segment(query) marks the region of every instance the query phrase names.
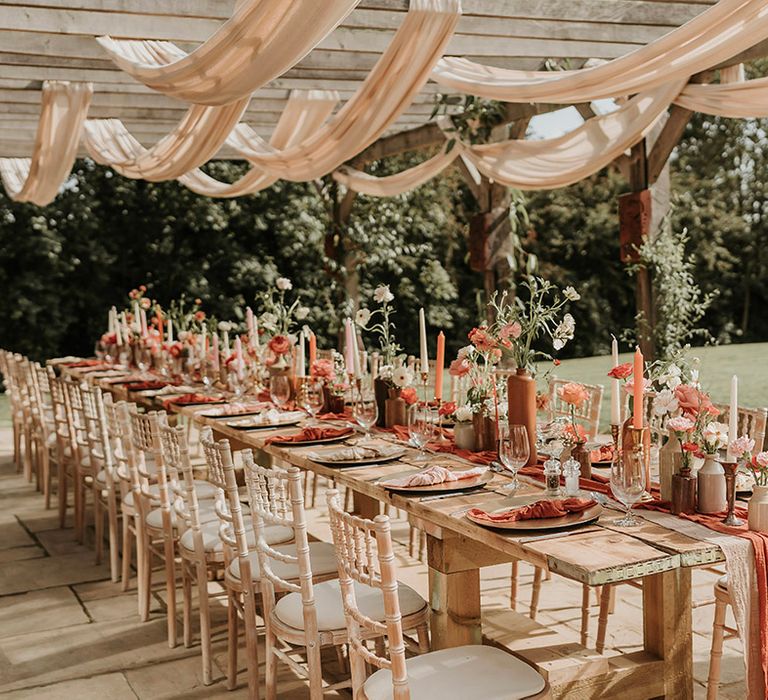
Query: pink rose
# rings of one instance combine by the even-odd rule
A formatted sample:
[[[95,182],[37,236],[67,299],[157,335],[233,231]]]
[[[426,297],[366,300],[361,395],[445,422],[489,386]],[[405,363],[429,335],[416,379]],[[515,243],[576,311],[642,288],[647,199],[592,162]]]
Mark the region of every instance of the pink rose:
[[[687,432],[692,431],[695,425],[693,421],[684,416],[678,416],[668,420],[667,427],[675,432]]]
[[[752,463],[755,467],[763,469],[768,468],[768,450],[760,452],[752,458]]]
[[[400,397],[404,400],[407,405],[411,405],[415,404],[418,398],[417,393],[415,388],[411,387],[408,387],[401,390]]]
[[[686,384],[682,384],[675,388],[675,396],[678,400],[678,404],[684,415],[695,416],[702,411],[706,411],[712,415],[718,415],[719,411],[714,407],[708,395],[702,392],[696,387]]]
[[[503,326],[500,331],[499,335],[502,339],[507,340],[510,338],[514,339],[518,339],[522,332],[522,328],[519,322],[515,321]]]
[[[619,379],[626,379],[632,375],[633,371],[633,367],[632,363],[628,362],[621,364],[617,365],[609,371],[607,376],[612,378]]]
[[[330,380],[334,377],[334,371],[333,362],[328,359],[319,359],[314,362],[310,372],[312,376]]]
[[[451,362],[449,369],[449,373],[451,376],[460,377],[464,376],[470,372],[471,367],[469,363],[464,359],[456,359]]]
[[[588,390],[581,384],[573,382],[569,382],[558,389],[558,394],[561,400],[578,408],[588,400],[589,396]]]
[[[738,459],[747,454],[751,453],[755,446],[755,441],[746,435],[743,435],[732,441],[729,446],[729,452]]]

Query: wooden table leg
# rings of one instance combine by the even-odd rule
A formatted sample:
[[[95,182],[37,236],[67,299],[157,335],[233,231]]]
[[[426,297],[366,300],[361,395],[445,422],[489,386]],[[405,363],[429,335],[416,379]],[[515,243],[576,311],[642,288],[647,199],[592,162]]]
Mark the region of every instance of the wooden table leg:
[[[691,579],[691,568],[679,568],[643,578],[643,625],[645,650],[664,660],[664,672],[665,698],[677,700],[691,700],[693,695]]]
[[[471,567],[449,572],[439,570],[436,563],[447,559],[443,554],[443,548],[450,547],[450,541],[427,536],[429,571],[431,645],[434,650],[470,644],[482,644],[480,586],[480,568]]]
[[[355,492],[353,494],[353,512],[357,515],[364,518],[372,519],[380,514],[380,510],[379,501],[376,499],[361,493]]]

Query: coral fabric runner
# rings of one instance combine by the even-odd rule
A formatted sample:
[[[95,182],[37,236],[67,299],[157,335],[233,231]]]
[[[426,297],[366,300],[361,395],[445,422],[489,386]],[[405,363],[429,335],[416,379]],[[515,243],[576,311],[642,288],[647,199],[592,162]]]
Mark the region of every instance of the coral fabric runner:
[[[353,433],[353,428],[317,428],[309,427],[296,434],[288,436],[273,436],[265,440],[266,444],[271,444],[277,442],[281,443],[302,442],[329,439],[342,437]]]
[[[591,499],[575,498],[568,498],[564,499],[540,500],[528,505],[492,514],[478,508],[469,509],[468,515],[491,523],[504,523],[536,519],[546,519],[563,517],[569,514],[580,513],[595,505],[595,501]]]
[[[431,441],[427,444],[427,448],[436,452],[452,454],[460,458],[475,464],[488,465],[492,462],[498,459],[498,454],[494,451],[473,452],[469,450],[456,448],[453,436],[453,431],[444,428],[443,432],[448,441],[444,442]],[[406,426],[396,425],[391,429],[381,429],[386,431],[393,432],[398,439],[404,442],[408,443],[410,439],[409,431]]]

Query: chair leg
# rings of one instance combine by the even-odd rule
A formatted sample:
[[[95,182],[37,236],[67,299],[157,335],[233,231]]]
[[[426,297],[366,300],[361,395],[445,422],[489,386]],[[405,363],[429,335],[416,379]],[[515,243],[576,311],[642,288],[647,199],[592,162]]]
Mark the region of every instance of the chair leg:
[[[323,700],[322,668],[319,643],[315,643],[314,645],[305,647],[307,661],[309,674],[309,696],[310,700]]]
[[[42,484],[46,510],[50,509],[51,505],[51,464],[49,452],[47,448],[41,449],[41,456]]]
[[[582,591],[581,618],[581,633],[580,640],[582,646],[586,647],[588,642],[589,621],[590,605],[590,588],[587,584],[583,584]]]
[[[164,534],[164,558],[166,581],[166,603],[168,644],[170,648],[174,648],[177,643],[176,618],[176,582],[175,559],[175,549],[172,535]]]
[[[133,534],[130,528],[130,520],[135,517],[124,511],[122,519],[122,569],[121,574],[122,584],[121,589],[124,593],[128,590],[130,578],[130,569],[132,554],[132,546]],[[137,542],[137,569],[140,556],[140,549]]]
[[[529,615],[535,621],[538,610],[542,577],[543,571],[540,567],[535,567],[534,572],[534,577],[532,587],[531,599]]]
[[[258,700],[260,693],[259,688],[260,684],[258,650],[258,639],[256,613],[255,594],[253,590],[246,590],[243,594],[244,623],[245,627],[247,658],[247,669],[249,693],[249,697],[253,700]],[[269,697],[269,690],[267,690],[267,697]],[[269,665],[269,657],[266,664]]]
[[[152,579],[152,552],[148,536],[143,530],[141,526],[137,532],[137,549],[138,573],[139,613],[141,621],[145,622],[149,619]]]
[[[596,651],[601,654],[604,652],[608,617],[610,613],[611,600],[614,595],[615,586],[611,585],[603,585],[601,593],[600,606],[596,642]]]
[[[409,527],[409,541],[408,550],[410,558],[414,558],[415,554],[415,546],[417,534],[417,529],[412,523]]]
[[[419,653],[425,653],[430,651],[430,643],[429,630],[428,625],[424,624],[416,629],[419,649]]]
[[[94,491],[93,496],[94,531],[95,542],[94,544],[95,550],[95,562],[98,566],[103,560],[104,544],[104,510],[99,496]]]
[[[516,611],[517,607],[518,582],[519,570],[519,561],[513,561],[511,566],[510,589],[510,606],[511,610]]]
[[[227,614],[228,642],[227,671],[227,686],[228,690],[234,690],[237,684],[237,666],[238,644],[238,612],[236,600],[238,594],[232,590],[228,590],[228,616]]]
[[[707,686],[707,700],[716,700],[718,693],[718,689],[721,672],[721,664],[724,635],[724,629],[727,607],[727,603],[718,597],[715,602],[715,610],[712,635],[712,642],[710,654],[710,665]]]
[[[192,582],[190,573],[188,570],[188,563],[183,558],[180,565],[181,569],[182,589],[182,618],[183,626],[182,636],[184,648],[188,648],[192,646],[192,627],[191,623],[192,595]]]
[[[67,498],[67,484],[66,465],[63,459],[60,458],[57,463],[57,485],[58,497],[59,525],[60,529],[64,529],[66,522]]]
[[[319,476],[316,474],[313,475],[309,507],[310,509],[314,509],[315,505],[318,487]]]
[[[74,488],[74,516],[76,540],[81,544],[84,542],[84,533],[82,527],[82,517],[83,505],[82,498],[83,494],[82,489],[82,474],[78,465],[75,465],[73,482]]]
[[[203,562],[197,562],[196,577],[198,589],[198,600],[200,623],[201,646],[203,670],[203,679],[204,685],[208,685],[212,684],[211,632],[210,609],[207,581],[208,575],[207,565]]]
[[[418,557],[419,561],[424,562],[426,554],[426,531],[419,529],[419,540]]]
[[[118,538],[118,531],[119,525],[118,521],[117,504],[113,494],[108,495],[108,508],[107,512],[109,535],[110,572],[112,581],[117,583],[120,577],[120,558]]]

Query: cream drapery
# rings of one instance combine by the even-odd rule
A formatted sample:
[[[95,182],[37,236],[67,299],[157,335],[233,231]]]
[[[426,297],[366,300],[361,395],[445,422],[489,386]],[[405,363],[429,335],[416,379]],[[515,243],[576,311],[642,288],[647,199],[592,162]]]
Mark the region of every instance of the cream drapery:
[[[8,196],[15,201],[33,203],[44,207],[54,200],[61,186],[67,179],[75,160],[82,130],[93,93],[92,83],[72,83],[64,81],[45,81],[42,90],[42,106],[32,156],[28,158],[0,158],[0,176]]]
[[[356,155],[374,141],[395,122],[429,78],[430,73],[451,38],[460,14],[460,0],[411,0],[409,11],[393,39],[357,92],[325,125],[300,143],[284,149],[273,148],[245,124],[238,125],[227,142],[252,164],[267,173],[293,181],[306,181],[325,175]]]
[[[763,0],[721,0],[685,24],[662,37],[621,57],[590,68],[555,72],[513,70],[478,64],[467,59],[447,57],[439,61],[431,77],[443,87],[487,98],[511,102],[551,102],[559,104],[575,103],[636,93],[649,90],[674,80],[686,78],[732,57],[744,49],[768,38],[768,4]]]
[[[334,91],[310,90],[293,90],[290,95],[285,108],[277,124],[270,140],[270,146],[279,149],[287,148],[307,138],[323,125],[339,102],[339,95]],[[236,181],[230,184],[219,181],[200,170],[196,169],[178,178],[181,183],[196,193],[207,196],[231,198],[255,193],[269,187],[276,182],[279,178],[254,167]]]
[[[768,117],[768,77],[740,82],[734,82],[709,85],[689,84],[674,102],[680,106],[691,110],[717,116],[739,118],[751,118]]]
[[[96,162],[109,166],[126,177],[151,181],[163,181],[177,178],[210,160],[219,150],[244,113],[250,98],[246,98],[222,107],[192,106],[174,130],[149,149],[144,148],[130,133],[120,120],[114,119],[87,120],[85,124],[84,141],[87,151]]]
[[[303,58],[319,43],[354,9],[360,0],[245,0],[238,4],[232,16],[207,41],[188,54],[170,42],[156,41],[118,40],[108,36],[98,38],[99,42],[118,66],[137,80],[166,95],[195,104],[224,105],[244,98],[291,68]]]

